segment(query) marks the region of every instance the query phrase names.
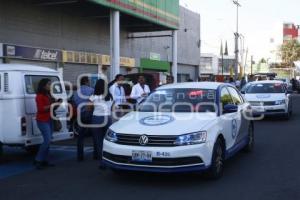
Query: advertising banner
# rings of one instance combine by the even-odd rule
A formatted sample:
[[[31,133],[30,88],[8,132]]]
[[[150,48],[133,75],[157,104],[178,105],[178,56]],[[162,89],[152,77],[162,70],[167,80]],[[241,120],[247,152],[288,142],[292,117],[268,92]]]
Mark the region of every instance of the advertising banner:
[[[157,24],[167,27],[171,29],[179,29],[179,0],[89,0],[92,2],[118,10],[127,14],[133,16],[150,21]]]
[[[48,49],[42,48],[37,48],[31,47],[21,46],[5,44],[3,46],[3,56],[6,57],[17,58],[21,59],[36,60],[48,61],[59,62],[62,60],[62,55],[61,51],[57,50]]]

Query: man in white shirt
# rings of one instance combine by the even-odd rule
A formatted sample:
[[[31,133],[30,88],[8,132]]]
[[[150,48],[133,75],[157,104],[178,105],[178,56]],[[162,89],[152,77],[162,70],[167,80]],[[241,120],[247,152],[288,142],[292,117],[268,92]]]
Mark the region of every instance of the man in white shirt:
[[[124,76],[121,74],[117,74],[115,78],[115,82],[109,89],[109,91],[112,96],[115,106],[119,107],[121,105],[126,103],[126,100],[125,91],[122,85],[121,85],[124,81]]]
[[[149,86],[145,84],[145,77],[143,76],[139,76],[138,81],[138,83],[132,87],[131,95],[130,96],[131,98],[136,100],[138,104],[139,103],[143,100],[143,99],[149,95],[150,91],[150,90]]]

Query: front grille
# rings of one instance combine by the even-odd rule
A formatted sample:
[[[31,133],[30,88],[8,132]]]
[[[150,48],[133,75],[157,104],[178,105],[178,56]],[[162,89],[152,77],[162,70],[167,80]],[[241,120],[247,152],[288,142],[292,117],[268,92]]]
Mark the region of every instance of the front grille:
[[[254,101],[249,103],[253,106],[271,106],[276,105],[275,102],[276,101],[270,101],[264,102]]]
[[[269,113],[281,113],[286,111],[282,109],[278,109],[276,110],[267,110],[264,112]]]
[[[121,134],[117,134],[118,141],[116,142],[117,144],[135,146],[144,146],[161,147],[165,147],[175,146],[177,145],[174,145],[175,140],[176,142],[177,136],[148,136],[147,134],[148,139],[148,143],[145,145],[141,145],[139,141],[141,136],[142,135],[137,135]]]
[[[275,105],[275,101],[270,101],[268,102],[263,102],[264,104],[264,106],[271,106]]]
[[[177,166],[190,165],[203,164],[203,160],[199,157],[194,156],[194,157],[174,158],[152,158],[152,162],[146,162],[148,163],[142,162],[132,161],[132,157],[128,156],[124,156],[111,154],[107,152],[103,152],[103,158],[105,158],[111,161],[122,164],[134,164],[138,165],[157,166]]]
[[[257,102],[251,101],[253,102],[248,102],[253,106],[261,106],[262,105],[261,102]]]

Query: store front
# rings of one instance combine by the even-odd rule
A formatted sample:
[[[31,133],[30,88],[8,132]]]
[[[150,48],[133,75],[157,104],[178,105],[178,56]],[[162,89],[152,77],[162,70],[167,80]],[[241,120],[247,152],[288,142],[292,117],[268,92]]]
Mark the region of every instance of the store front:
[[[139,72],[141,73],[145,73],[152,74],[155,78],[157,83],[161,84],[165,83],[166,77],[166,76],[170,74],[171,70],[171,66],[169,62],[165,61],[155,60],[145,58],[141,58],[143,59],[140,59],[140,65]]]
[[[63,70],[63,76],[65,81],[69,81],[73,84],[77,84],[77,80],[80,75],[87,74],[98,74],[98,67],[99,59],[101,55],[94,53],[85,52],[73,51],[63,51],[63,66],[62,64]]]
[[[111,60],[109,55],[102,55],[94,53],[87,52],[67,51],[63,51],[63,68],[64,80],[68,81],[74,84],[77,84],[77,80],[80,75],[87,74],[103,74],[107,77],[108,81],[112,80],[113,78],[110,73],[111,65]],[[126,74],[130,71],[132,71],[135,66],[135,59],[126,57],[120,57],[121,73]]]
[[[135,59],[134,58],[124,57],[120,57],[120,73],[124,75],[131,73],[135,73],[137,72]],[[114,78],[114,77],[111,73],[111,57],[108,55],[102,55],[100,56],[99,65],[99,73],[102,73],[108,77],[108,80],[113,80]]]
[[[183,64],[178,64],[178,71],[177,78],[178,82],[196,81],[198,81],[198,78],[199,70],[198,66],[189,65]]]
[[[56,70],[59,68],[60,63],[62,59],[62,52],[59,50],[49,49],[36,47],[32,47],[16,45],[7,44],[3,44],[2,53],[3,51],[3,63],[20,64],[36,65],[38,66],[47,67]]]

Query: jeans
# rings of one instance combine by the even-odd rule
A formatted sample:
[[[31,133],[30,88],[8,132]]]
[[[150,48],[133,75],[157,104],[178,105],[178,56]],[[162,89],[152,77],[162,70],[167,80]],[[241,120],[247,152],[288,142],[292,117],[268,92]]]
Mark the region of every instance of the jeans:
[[[47,161],[51,139],[53,131],[52,121],[50,120],[47,122],[43,122],[37,121],[37,125],[39,129],[40,130],[43,137],[43,143],[40,145],[39,150],[36,156],[35,160],[40,162]]]
[[[94,125],[98,125],[100,127],[94,128],[92,128],[92,132],[94,144],[94,157],[97,157],[101,162],[102,158],[103,142],[105,134],[106,134],[107,130],[112,123],[112,121],[111,116],[93,116],[92,120],[92,124]]]
[[[83,159],[84,155],[84,141],[85,135],[86,137],[90,130],[90,128],[78,125],[79,126],[77,144],[77,158],[79,159]],[[80,119],[83,124],[89,125],[91,123],[92,113],[93,112],[85,111],[81,113],[81,119]]]

